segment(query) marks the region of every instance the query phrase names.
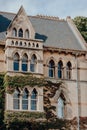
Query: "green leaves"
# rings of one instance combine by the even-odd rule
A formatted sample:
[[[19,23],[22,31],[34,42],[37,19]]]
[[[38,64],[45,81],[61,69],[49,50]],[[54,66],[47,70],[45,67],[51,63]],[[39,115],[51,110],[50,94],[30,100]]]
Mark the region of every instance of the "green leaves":
[[[78,29],[82,35],[86,42],[87,42],[87,17],[77,16],[79,17],[75,17],[74,20],[74,22],[76,25]]]

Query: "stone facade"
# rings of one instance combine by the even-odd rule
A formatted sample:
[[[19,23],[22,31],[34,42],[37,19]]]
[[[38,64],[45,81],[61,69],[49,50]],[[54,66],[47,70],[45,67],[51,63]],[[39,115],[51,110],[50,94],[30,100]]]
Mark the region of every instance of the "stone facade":
[[[63,48],[55,47],[54,42],[52,47],[49,42],[49,46],[46,46],[45,41],[44,42],[41,38],[39,39],[35,39],[35,33],[36,33],[33,25],[32,24],[31,20],[29,20],[22,6],[16,15],[14,18],[10,23],[7,29],[6,28],[7,31],[5,39],[1,39],[0,42],[0,73],[4,72],[7,74],[5,75],[10,75],[10,76],[31,74],[39,78],[44,78],[54,83],[61,82],[62,82],[62,85],[59,90],[56,91],[54,97],[49,100],[51,100],[51,104],[56,107],[55,115],[57,115],[58,111],[58,99],[61,95],[62,94],[64,98],[64,119],[72,119],[75,117],[87,117],[87,49],[85,45],[86,44],[82,37],[75,26],[71,19],[71,18],[68,17],[66,21],[77,40],[82,49],[76,49],[73,44],[73,41],[72,43],[73,49],[69,48]],[[39,94],[38,99],[37,107],[37,111],[42,112],[44,112],[43,102],[44,102],[43,98],[44,92],[43,94],[43,89],[44,85],[41,89],[37,86],[33,87],[37,90]],[[6,103],[5,107],[6,111],[16,111],[13,107],[13,92],[12,94],[6,93]],[[13,65],[14,57],[15,53],[19,54],[19,71],[14,71]],[[28,65],[27,66],[27,71],[22,71],[22,66],[21,68],[22,61],[22,57],[26,54],[28,58],[27,61]],[[32,55],[34,55],[37,57],[35,67],[35,71],[31,72],[30,68],[31,60]],[[63,21],[53,17],[53,18],[42,16],[36,16],[35,18],[43,19],[49,22],[50,21]],[[62,77],[58,78],[58,61],[62,61],[63,65],[62,66]],[[67,73],[69,75],[67,72],[67,63],[70,62],[71,64],[70,73],[70,77],[67,77]],[[54,62],[53,68],[50,68],[54,70],[52,72],[51,70],[51,75],[49,75],[49,70],[50,66],[49,63],[50,61]],[[12,36],[12,32],[15,27],[17,30],[17,37]],[[22,27],[23,32],[23,36],[18,37],[18,32]],[[32,90],[31,86],[27,86],[29,93],[31,93],[33,89]],[[26,38],[26,30],[29,30],[29,38]],[[20,104],[20,110],[16,110],[19,111],[23,111]],[[21,92],[21,96],[23,92],[23,90],[22,89]],[[29,107],[27,111],[31,111]],[[56,36],[55,35],[55,33],[54,36],[50,36],[52,37]],[[44,26],[43,31],[45,28]],[[23,87],[26,88],[26,86]],[[63,36],[62,39],[64,38]],[[22,98],[21,101],[22,103]]]

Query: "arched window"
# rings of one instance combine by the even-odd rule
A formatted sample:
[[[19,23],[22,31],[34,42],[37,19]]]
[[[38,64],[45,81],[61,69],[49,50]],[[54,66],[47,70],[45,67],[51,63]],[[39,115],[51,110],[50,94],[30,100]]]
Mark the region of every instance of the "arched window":
[[[28,69],[28,56],[25,54],[24,53],[22,60],[22,71],[27,71]]]
[[[62,78],[63,76],[63,65],[62,61],[59,61],[58,64],[58,78]]]
[[[13,69],[16,71],[20,70],[19,69],[19,54],[17,53],[16,52],[13,58]]]
[[[30,66],[30,70],[31,72],[35,72],[36,68],[37,59],[35,54],[33,54],[31,58]]]
[[[14,45],[14,41],[13,42],[12,40],[11,45]]]
[[[28,28],[25,32],[25,38],[27,38],[28,40],[29,36],[29,31]]]
[[[27,89],[24,89],[22,97],[22,109],[24,110],[28,110],[28,93]]]
[[[18,36],[21,37],[23,37],[23,30],[20,28],[18,32]]]
[[[19,90],[16,89],[13,95],[13,109],[20,109],[20,94]]]
[[[35,88],[32,92],[31,97],[31,110],[37,110],[37,92]]]
[[[49,63],[49,77],[54,77],[55,73],[55,65],[53,60],[52,59]]]
[[[64,100],[60,97],[59,96],[57,107],[57,115],[59,118],[63,118],[64,116]]]
[[[17,32],[16,28],[13,28],[12,32],[12,36],[15,37],[17,37]]]
[[[71,79],[71,75],[72,67],[71,62],[69,61],[66,66],[66,77],[67,79]]]

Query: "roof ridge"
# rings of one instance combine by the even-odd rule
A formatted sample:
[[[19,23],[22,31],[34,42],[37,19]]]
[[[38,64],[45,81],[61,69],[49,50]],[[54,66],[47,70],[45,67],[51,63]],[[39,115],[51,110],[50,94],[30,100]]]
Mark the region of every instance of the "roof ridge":
[[[38,18],[50,20],[61,21],[66,21],[63,19],[59,19],[59,17],[54,16],[42,15],[38,15],[34,16],[28,16],[31,17]]]
[[[0,13],[7,14],[11,14],[16,15],[16,13],[10,12],[0,11]]]

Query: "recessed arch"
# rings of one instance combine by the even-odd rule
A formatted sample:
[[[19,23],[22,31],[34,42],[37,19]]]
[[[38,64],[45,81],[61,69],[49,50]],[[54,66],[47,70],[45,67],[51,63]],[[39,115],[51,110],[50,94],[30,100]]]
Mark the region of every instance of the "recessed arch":
[[[72,65],[70,61],[68,61],[66,65],[66,77],[67,79],[71,79],[71,75],[72,71],[71,73],[72,69]]]
[[[17,37],[17,29],[14,27],[12,30],[12,35],[13,37]]]
[[[23,37],[23,29],[21,27],[18,31],[18,37]]]
[[[63,63],[61,59],[58,63],[58,78],[63,78]]]
[[[29,93],[26,87],[23,91],[22,96],[22,109],[24,110],[28,110],[28,97]]]
[[[36,72],[37,60],[37,58],[35,54],[34,53],[31,57],[30,66],[30,71],[32,72]]]
[[[22,71],[27,71],[28,69],[28,55],[25,53],[22,57]]]
[[[31,110],[37,110],[37,106],[38,96],[37,90],[34,88],[31,94]]]
[[[54,60],[51,59],[49,62],[49,77],[54,77],[55,75],[55,64]]]
[[[16,52],[13,57],[13,70],[15,71],[19,71],[19,62],[20,56],[19,58],[19,53]]]
[[[28,39],[29,39],[29,30],[27,28],[25,31],[25,38]]]

